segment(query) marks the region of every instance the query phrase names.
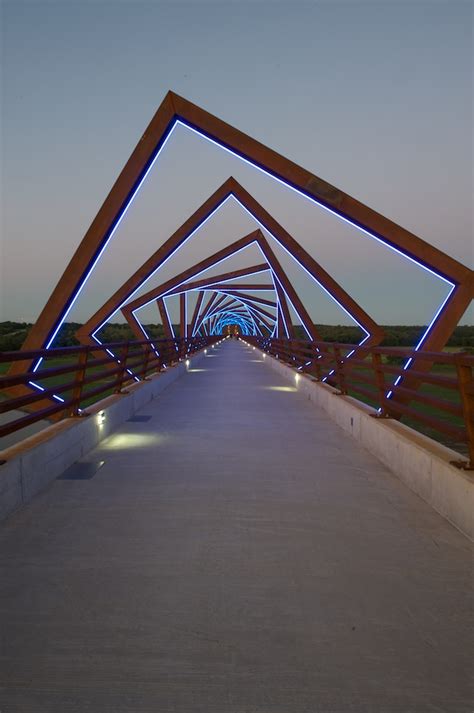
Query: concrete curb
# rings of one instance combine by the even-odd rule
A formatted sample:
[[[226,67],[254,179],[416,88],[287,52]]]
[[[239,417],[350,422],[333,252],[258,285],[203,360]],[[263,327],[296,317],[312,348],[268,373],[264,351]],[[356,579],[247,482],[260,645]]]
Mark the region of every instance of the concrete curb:
[[[127,388],[128,394],[109,396],[87,409],[89,416],[82,418],[69,418],[47,427],[43,430],[0,452],[0,460],[6,461],[0,468],[0,521],[27,503],[39,492],[60,475],[71,465],[89,452],[150,401],[158,397],[168,386],[185,373],[187,368],[184,361],[166,371],[151,376],[149,380],[133,384]],[[199,363],[204,356],[203,350],[189,357],[192,363]]]
[[[396,421],[374,418],[375,410],[348,396],[342,396],[332,387],[315,381],[306,375],[300,375],[296,384],[297,371],[288,365],[267,354],[265,362],[282,376],[307,395],[308,399],[321,408],[344,430],[351,435],[375,456],[412,490],[470,539],[474,541],[474,476],[471,471],[465,471],[452,465],[449,461],[460,460],[460,454]]]

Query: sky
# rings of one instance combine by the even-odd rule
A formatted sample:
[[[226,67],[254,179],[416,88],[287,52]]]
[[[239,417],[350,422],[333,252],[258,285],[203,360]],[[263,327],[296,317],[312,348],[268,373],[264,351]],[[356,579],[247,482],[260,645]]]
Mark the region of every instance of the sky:
[[[119,173],[167,91],[172,90],[243,131],[386,216],[468,266],[473,268],[473,17],[473,3],[453,0],[348,2],[324,1],[144,2],[140,0],[33,2],[2,0],[1,142],[2,168],[0,192],[2,209],[0,319],[35,321]],[[447,285],[333,216],[186,129],[177,128],[67,319],[83,322],[232,174],[380,324],[427,324],[447,294]],[[254,221],[235,204],[226,204],[144,288],[144,292],[256,228]],[[329,296],[319,289],[273,241],[272,246],[316,323],[351,324],[351,320]],[[209,274],[251,265],[262,260],[253,247]],[[144,321],[159,321],[155,306],[143,311]],[[474,323],[472,309],[461,319],[461,324]],[[177,321],[177,304],[170,300],[172,319]]]

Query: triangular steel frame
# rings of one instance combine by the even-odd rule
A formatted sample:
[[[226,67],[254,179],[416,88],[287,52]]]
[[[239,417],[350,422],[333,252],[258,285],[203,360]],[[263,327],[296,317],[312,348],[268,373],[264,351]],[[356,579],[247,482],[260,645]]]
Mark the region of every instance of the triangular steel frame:
[[[176,288],[185,289],[195,289],[196,284],[209,284],[215,278],[210,277],[197,283],[188,281],[203,272],[210,269],[224,260],[233,256],[242,250],[256,243],[259,247],[266,261],[262,266],[268,266],[272,273],[275,285],[279,284],[280,292],[277,304],[283,299],[282,308],[285,314],[289,314],[285,299],[289,299],[300,319],[303,327],[307,332],[311,339],[318,340],[319,335],[312,321],[303,304],[291,283],[287,278],[277,258],[261,230],[257,229],[201,261],[134,300],[121,307],[121,311],[136,336],[140,338],[147,336],[135,315],[135,312],[150,303],[163,298],[169,294],[176,294]],[[226,274],[235,276],[235,272]],[[226,289],[219,292],[227,293]],[[292,322],[288,322],[288,329]],[[245,298],[240,300],[245,303]]]
[[[452,286],[450,291],[416,348],[441,350],[474,296],[474,272],[454,259],[352,197],[194,104],[172,92],[168,92],[137,145],[72,258],[23,345],[23,350],[48,349],[127,210],[176,126],[181,125],[216,144],[351,224],[442,278]],[[33,359],[12,364],[11,372],[24,371],[31,367]],[[163,255],[167,248],[166,242],[162,247]]]

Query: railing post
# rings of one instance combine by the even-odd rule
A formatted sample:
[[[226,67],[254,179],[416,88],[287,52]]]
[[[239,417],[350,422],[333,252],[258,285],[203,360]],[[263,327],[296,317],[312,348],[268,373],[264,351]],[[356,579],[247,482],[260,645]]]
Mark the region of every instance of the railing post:
[[[129,351],[130,343],[131,342],[127,341],[120,357],[121,365],[122,367],[119,373],[119,382],[116,387],[115,393],[123,393],[123,385],[126,378],[126,372],[128,355]]]
[[[469,469],[474,469],[474,382],[473,378],[472,367],[462,363],[462,355],[456,355],[456,367],[460,394],[461,398],[467,438],[469,454]]]
[[[162,343],[160,351],[161,358],[160,365],[160,371],[166,368],[170,362],[169,361],[169,346],[170,340],[166,339]]]
[[[82,396],[83,387],[87,368],[87,364],[89,352],[89,347],[85,346],[79,355],[77,369],[75,373],[75,384],[72,395],[73,402],[68,415],[72,417],[75,417],[79,415],[80,404]]]
[[[344,361],[341,355],[340,347],[333,346],[336,365],[335,368],[337,380],[338,387],[341,394],[347,394],[347,388],[345,380],[344,365]]]
[[[310,367],[310,371],[315,372],[317,381],[320,382],[322,377],[321,374],[321,362],[320,364],[321,351],[315,344],[311,351],[312,363]]]
[[[376,385],[379,396],[380,415],[382,417],[389,417],[385,405],[385,397],[387,389],[386,389],[384,373],[382,367],[382,355],[372,350],[371,355]]]
[[[145,345],[145,351],[143,368],[141,373],[141,377],[139,377],[143,380],[147,380],[147,369],[150,358],[151,352],[151,348],[150,344],[146,344],[148,345]]]

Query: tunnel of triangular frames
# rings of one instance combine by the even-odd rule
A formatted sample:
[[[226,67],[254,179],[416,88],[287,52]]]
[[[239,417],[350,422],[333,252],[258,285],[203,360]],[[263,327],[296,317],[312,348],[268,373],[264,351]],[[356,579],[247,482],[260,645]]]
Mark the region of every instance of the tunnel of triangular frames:
[[[364,333],[363,341],[367,347],[379,343],[383,336],[383,331],[367,313],[357,303],[235,179],[231,177],[223,183],[163,245],[150,256],[147,260],[78,331],[77,336],[82,343],[92,343],[99,341],[97,335],[105,324],[121,309],[126,317],[130,310],[136,311],[152,300],[164,295],[175,285],[175,280],[169,280],[159,287],[146,293],[136,300],[129,301],[147,280],[155,274],[167,259],[178,251],[181,246],[198,231],[202,224],[223,207],[227,201],[233,199],[287,251],[295,258],[300,266],[344,309],[361,328]],[[320,338],[310,317],[260,229],[217,252],[211,257],[192,266],[178,276],[183,282],[256,242],[264,257],[275,266],[273,272],[277,294],[285,292],[308,337],[314,341]]]
[[[383,337],[383,330],[306,251],[275,220],[235,179],[229,178],[111,297],[77,333],[82,344],[101,344],[97,333],[121,309],[137,337],[143,338],[143,327],[135,315],[149,299],[156,300],[166,334],[172,337],[172,326],[167,315],[166,298],[175,290],[180,290],[180,320],[183,330],[188,330],[186,293],[197,289],[199,308],[188,326],[204,333],[229,317],[237,319],[248,329],[285,337],[293,336],[288,302],[296,313],[310,340],[317,340],[319,336],[311,319],[272,252],[260,228],[267,231],[318,285],[331,295],[362,329],[365,335],[361,343],[366,347],[378,344]],[[385,245],[436,276],[449,286],[449,294],[436,310],[432,320],[415,349],[441,350],[474,296],[474,272],[454,259],[365,205],[178,95],[168,92],[99,211],[23,345],[24,350],[49,349],[92,272],[109,244],[122,219],[176,127],[180,125],[217,145]],[[231,197],[261,226],[257,231],[233,243],[234,253],[241,247],[240,242],[256,243],[264,256],[274,289],[273,313],[268,312],[256,296],[246,291],[225,289],[225,280],[221,274],[221,285],[211,281],[210,298],[201,311],[205,290],[188,283],[204,270],[203,261],[138,299],[134,299],[146,281]],[[27,359],[12,365],[11,372],[38,370],[42,360]],[[218,264],[223,257],[221,251],[208,258],[209,266]],[[427,368],[427,361],[419,361],[417,369]],[[413,366],[413,358],[405,367]]]

